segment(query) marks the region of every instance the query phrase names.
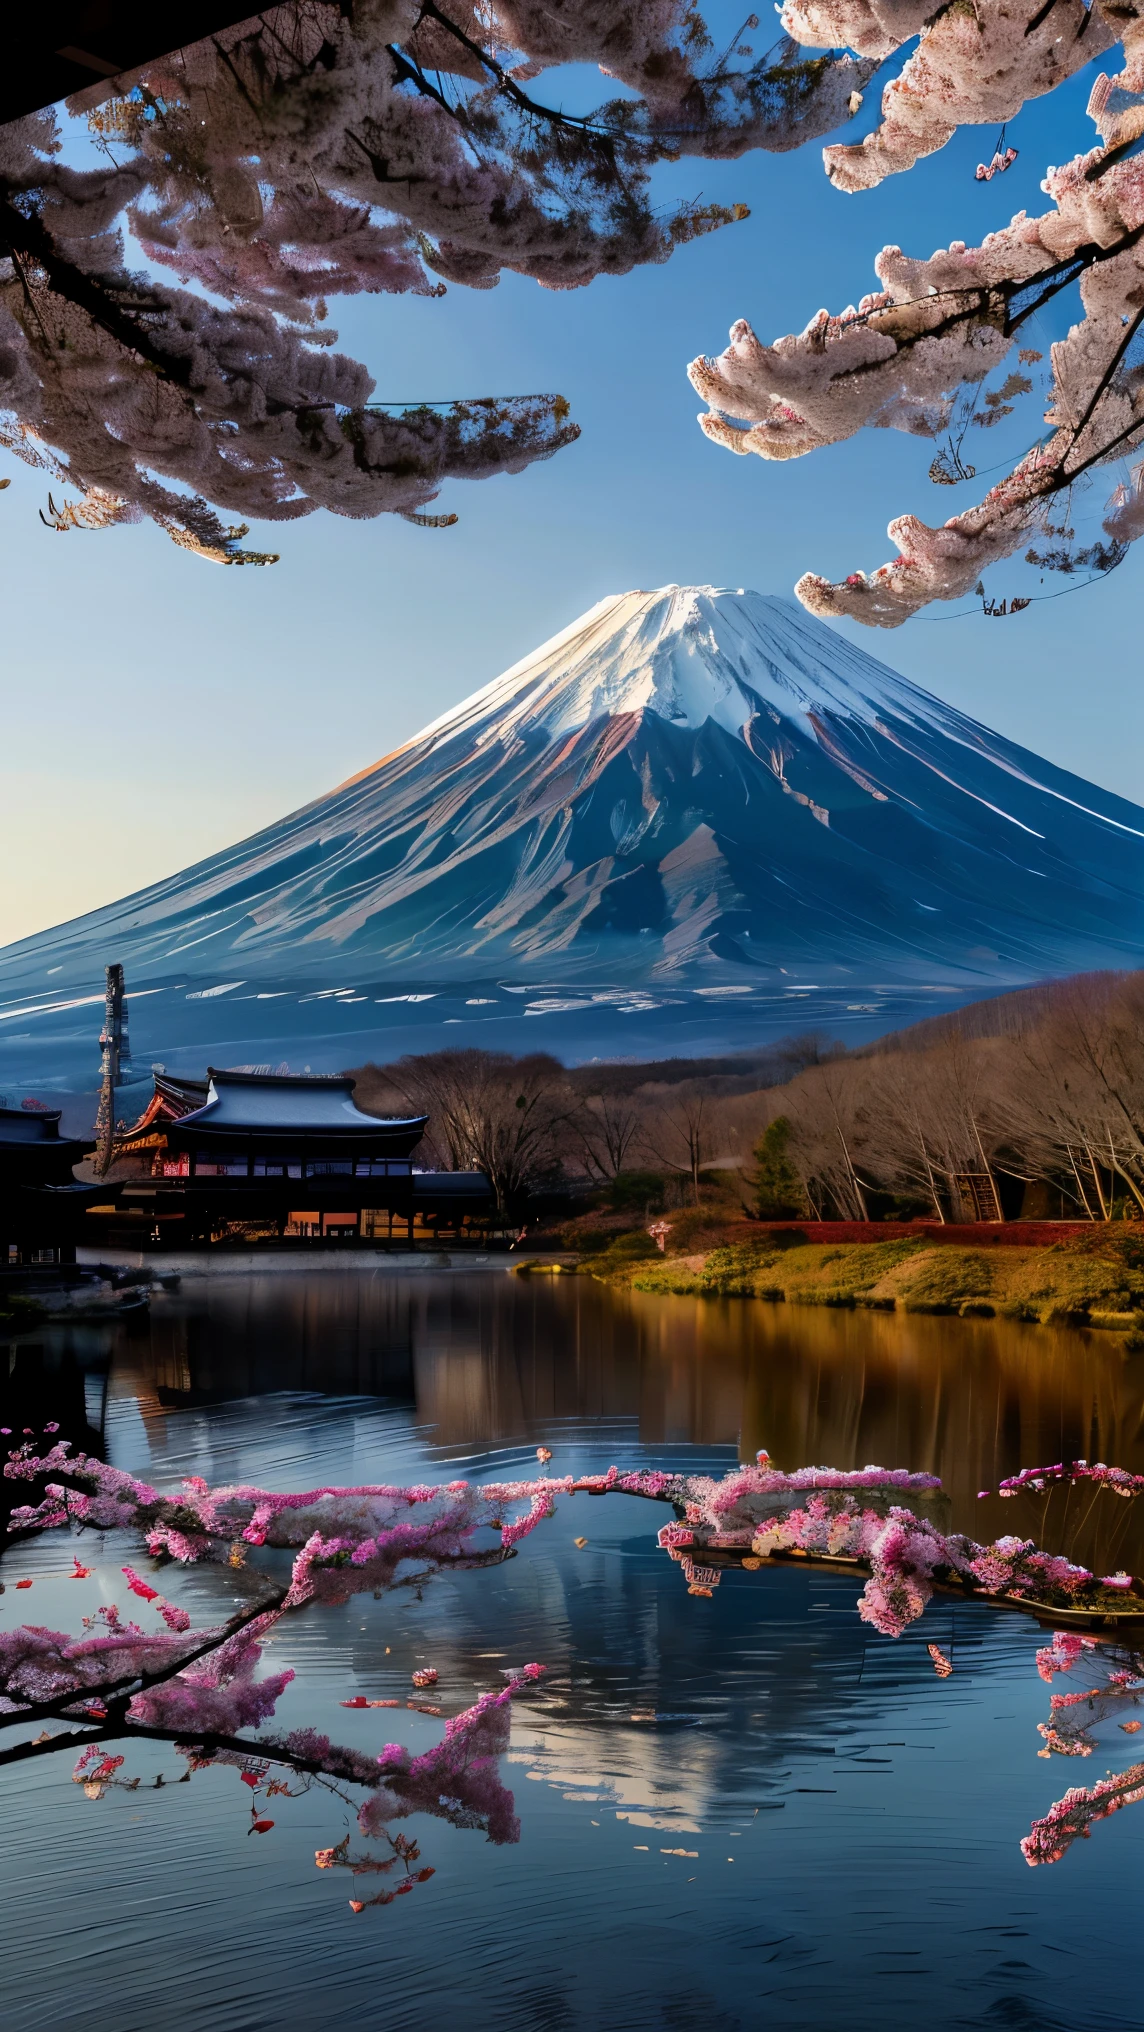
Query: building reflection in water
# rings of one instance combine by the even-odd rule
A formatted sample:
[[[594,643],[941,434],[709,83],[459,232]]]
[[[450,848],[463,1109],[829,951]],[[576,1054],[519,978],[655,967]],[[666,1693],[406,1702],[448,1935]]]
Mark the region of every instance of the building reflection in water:
[[[104,1413],[114,1330],[102,1324],[73,1323],[62,1327],[47,1322],[26,1326],[17,1318],[7,1328],[0,1322],[0,1425],[12,1435],[0,1441],[0,1458],[19,1442],[25,1430],[40,1431],[50,1420],[72,1447],[102,1457]],[[25,1486],[0,1477],[0,1554],[4,1549],[10,1511],[28,1500]]]
[[[925,1467],[940,1475],[953,1500],[955,1525],[985,1539],[1006,1531],[1035,1536],[1088,1562],[1144,1563],[1144,1517],[1135,1525],[1136,1504],[1066,1497],[977,1500],[1022,1466],[1082,1457],[1144,1471],[1144,1361],[1111,1336],[1062,1328],[618,1293],[586,1279],[424,1272],[218,1278],[155,1299],[150,1316],[118,1349],[116,1391],[132,1390],[146,1413],[284,1391],[379,1397],[410,1406],[435,1447],[468,1453],[613,1430],[616,1442],[667,1453],[683,1448],[737,1448],[744,1459],[764,1444],[780,1465]]]

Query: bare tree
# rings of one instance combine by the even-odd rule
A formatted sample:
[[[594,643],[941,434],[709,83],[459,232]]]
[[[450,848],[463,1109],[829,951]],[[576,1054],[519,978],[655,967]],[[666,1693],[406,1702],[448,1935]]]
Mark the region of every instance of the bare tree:
[[[1060,1183],[1090,1218],[1109,1219],[1119,1185],[1144,1212],[1144,976],[1086,975],[1068,983],[1047,1016],[1014,1043],[1003,1108],[1010,1134],[1035,1173]]]
[[[868,1073],[858,1061],[830,1063],[808,1068],[797,1076],[788,1089],[774,1096],[773,1115],[785,1115],[790,1124],[788,1154],[802,1181],[809,1206],[816,1218],[825,1218],[832,1212],[845,1219],[868,1219],[867,1188],[856,1167],[864,1162],[862,1087]]]
[[[686,1091],[661,1100],[650,1108],[644,1122],[641,1140],[651,1156],[669,1169],[690,1176],[695,1206],[700,1204],[699,1186],[701,1169],[716,1153],[710,1102],[705,1094]]]
[[[1000,1217],[1000,1203],[988,1152],[995,1140],[996,1114],[993,1097],[996,1053],[991,1044],[965,1039],[956,1027],[920,1060],[896,1055],[871,1062],[877,1099],[871,1156],[877,1170],[893,1185],[926,1192],[939,1218],[960,1219],[967,1210],[961,1181],[977,1177],[991,1217]],[[967,1209],[973,1219],[976,1206]]]
[[[382,1070],[408,1103],[430,1114],[433,1141],[446,1152],[451,1169],[479,1169],[488,1177],[501,1210],[511,1207],[530,1189],[557,1175],[570,1143],[574,1103],[563,1066],[543,1053],[515,1059],[509,1054],[467,1049],[404,1058],[395,1066]]]
[[[642,1111],[632,1097],[614,1093],[604,1093],[586,1097],[572,1118],[572,1130],[589,1175],[609,1182],[624,1169],[625,1160],[641,1132]]]
[[[939,1182],[947,1183],[934,1132],[933,1115],[917,1073],[928,1071],[928,1065],[898,1053],[871,1061],[868,1073],[871,1091],[871,1161],[874,1169],[886,1184],[906,1193],[917,1193],[929,1200],[936,1220],[946,1222],[948,1191],[944,1197]]]

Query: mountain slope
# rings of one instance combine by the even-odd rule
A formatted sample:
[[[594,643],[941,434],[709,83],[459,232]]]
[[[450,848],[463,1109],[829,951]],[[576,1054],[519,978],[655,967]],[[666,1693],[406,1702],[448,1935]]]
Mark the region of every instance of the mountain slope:
[[[1144,950],[1144,811],[1041,761],[914,687],[792,603],[748,592],[671,587],[610,598],[394,753],[296,814],[165,882],[0,953],[0,1067],[5,1014],[21,1003],[96,993],[105,961],[121,959],[133,990],[161,991],[159,1001],[261,998],[279,1036],[306,1034],[282,1006],[321,994],[380,1003],[384,988],[439,998],[485,982],[491,994],[463,996],[465,1010],[491,1008],[515,985],[531,983],[612,1006],[735,989],[765,999],[834,988],[844,995],[941,994],[953,1000],[1072,969],[1136,964]]]

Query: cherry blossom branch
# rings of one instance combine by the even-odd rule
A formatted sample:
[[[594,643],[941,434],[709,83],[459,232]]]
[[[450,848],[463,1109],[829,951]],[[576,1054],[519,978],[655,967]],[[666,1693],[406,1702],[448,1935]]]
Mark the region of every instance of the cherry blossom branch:
[[[70,1719],[68,1710],[84,1699],[98,1698],[110,1716],[121,1707],[125,1712],[131,1698],[169,1680],[173,1674],[216,1652],[233,1636],[280,1609],[288,1591],[281,1588],[256,1606],[241,1612],[216,1629],[199,1633],[197,1642],[190,1648],[172,1652],[167,1663],[150,1671],[136,1671],[111,1680],[100,1680],[37,1702],[27,1702],[12,1708],[0,1707],[0,1728],[55,1718]],[[3,1661],[0,1647],[0,1669]]]
[[[784,460],[845,440],[864,428],[895,428],[934,437],[948,428],[959,389],[978,386],[1004,360],[1020,327],[1062,289],[1079,280],[1083,317],[1053,349],[1045,420],[1053,427],[978,504],[934,528],[909,514],[889,524],[899,555],[873,573],[854,572],[835,584],[809,571],[795,589],[810,610],[824,616],[843,614],[875,626],[896,627],[933,599],[956,600],[971,590],[988,564],[1010,556],[1036,529],[1050,499],[1126,450],[1144,444],[1144,377],[1130,355],[1141,328],[1140,297],[1144,281],[1144,194],[1136,158],[1111,164],[1097,151],[1050,173],[1046,185],[1058,209],[1032,221],[1023,214],[974,249],[955,241],[923,262],[887,246],[874,264],[883,289],[833,318],[821,311],[803,332],[764,346],[744,321],[732,328],[730,348],[716,360],[701,358],[688,371],[710,408],[700,425],[713,441],[737,453]],[[1111,504],[1103,529],[1121,547],[1144,532],[1144,497],[1136,475],[1132,489]],[[1034,386],[1031,378],[1012,372],[973,420],[992,422]],[[1022,351],[1021,364],[1039,362],[1039,352]]]
[[[658,1541],[683,1568],[693,1592],[711,1593],[720,1571],[700,1564],[705,1553],[737,1551],[748,1568],[788,1551],[847,1561],[868,1572],[858,1614],[883,1634],[895,1638],[922,1613],[937,1584],[1042,1607],[1053,1600],[1106,1613],[1133,1584],[1126,1574],[1103,1578],[1015,1536],[984,1545],[920,1512],[939,1499],[939,1478],[895,1468],[779,1470],[766,1453],[721,1479],[642,1470],[471,1484],[332,1486],[282,1494],[243,1484],[214,1489],[194,1476],[173,1496],[56,1441],[43,1456],[31,1441],[13,1450],[3,1473],[25,1482],[56,1474],[40,1503],[16,1514],[17,1526],[135,1526],[157,1555],[187,1562],[211,1555],[237,1532],[249,1544],[295,1548],[289,1586],[185,1646],[120,1623],[114,1607],[101,1610],[109,1635],[77,1641],[27,1627],[0,1641],[0,1682],[20,1704],[0,1715],[5,1726],[54,1719],[74,1722],[81,1700],[100,1701],[89,1726],[18,1743],[0,1752],[0,1766],[75,1748],[78,1774],[96,1796],[120,1769],[99,1741],[166,1741],[197,1763],[236,1760],[252,1787],[261,1768],[279,1762],[320,1781],[359,1784],[369,1792],[358,1819],[365,1836],[385,1834],[392,1818],[422,1809],[509,1841],[520,1834],[511,1798],[494,1773],[495,1754],[507,1743],[507,1703],[542,1670],[531,1665],[448,1723],[441,1743],[418,1757],[392,1743],[375,1759],[308,1729],[262,1738],[242,1731],[269,1719],[293,1672],[254,1679],[261,1638],[286,1610],[395,1582],[399,1567],[423,1561],[422,1577],[444,1565],[499,1562],[553,1510],[558,1495],[626,1493],[673,1505],[677,1520],[661,1528]],[[1144,1697],[1142,1660],[1105,1653],[1110,1662],[1103,1683],[1051,1697],[1041,1754],[1090,1755],[1092,1726]],[[1144,1796],[1143,1766],[1086,1790],[1072,1789],[1033,1828],[1021,1846],[1030,1864],[1054,1861],[1095,1821]],[[1005,1495],[1078,1481],[1128,1498],[1144,1489],[1144,1479],[1100,1462],[1025,1469],[1000,1485]],[[1094,1638],[1060,1630],[1037,1654],[1038,1672],[1048,1682],[1097,1648]],[[168,1619],[181,1614],[128,1567],[128,1585]],[[375,1868],[344,1850],[319,1851],[319,1867]],[[128,1648],[134,1672],[99,1681],[92,1673]],[[64,1672],[72,1682],[32,1699],[36,1674]],[[471,1543],[484,1528],[499,1534],[493,1549]],[[939,1675],[949,1676],[949,1658],[931,1646]],[[253,1818],[255,1832],[274,1823]]]
[[[1077,1485],[1091,1483],[1125,1499],[1144,1493],[1144,1475],[1137,1475],[1123,1469],[1101,1463],[1090,1464],[1084,1460],[1076,1460],[1069,1464],[1059,1463],[1048,1466],[1025,1469],[999,1482],[998,1493],[1003,1499],[1030,1490],[1038,1494],[1053,1485]]]
[[[36,1757],[73,1749],[82,1749],[94,1743],[139,1739],[161,1742],[198,1753],[213,1754],[225,1751],[288,1766],[315,1775],[331,1775],[325,1763],[319,1758],[296,1752],[270,1738],[249,1738],[218,1731],[203,1731],[193,1734],[140,1723],[114,1722],[95,1724],[85,1732],[69,1732],[0,1749],[0,1766],[23,1762]],[[377,1785],[385,1781],[376,1768],[369,1776],[361,1775],[354,1782]]]
[[[1134,19],[1113,4],[1087,6],[1084,0],[1049,0],[1030,14],[1024,0],[976,0],[972,10],[946,3],[933,10],[922,0],[788,0],[781,17],[784,28],[797,42],[817,46],[840,43],[879,63],[892,56],[915,35],[919,43],[882,92],[880,124],[858,144],[838,144],[823,151],[827,173],[838,189],[851,193],[869,189],[945,146],[962,124],[1002,125],[1014,118],[1026,101],[1050,93],[1089,61],[1123,39],[1126,51],[1139,39]]]
[[[189,391],[190,361],[170,355],[155,345],[150,333],[127,312],[121,299],[127,291],[112,292],[61,254],[37,210],[21,211],[8,196],[0,195],[0,253],[32,258],[49,282],[69,303],[84,311],[98,328],[181,389]],[[131,291],[138,309],[161,324],[167,309],[160,296],[150,294],[138,284]]]
[[[431,0],[420,0],[419,21],[433,20],[495,80],[496,89],[530,117],[577,136],[592,140],[615,141],[615,135],[592,121],[544,106],[524,93],[492,53],[469,36]],[[402,53],[390,44],[390,54],[401,58]],[[417,79],[419,90],[421,86],[419,73]],[[456,110],[448,108],[457,118]]]
[[[1129,1575],[1094,1576],[1088,1569],[1039,1549],[1033,1540],[1003,1536],[987,1546],[961,1533],[950,1533],[899,1499],[908,1494],[916,1505],[938,1486],[934,1478],[872,1467],[850,1475],[807,1469],[790,1476],[780,1474],[763,1451],[754,1467],[742,1468],[719,1484],[701,1476],[687,1479],[679,1522],[662,1527],[658,1542],[681,1567],[692,1591],[708,1593],[720,1578],[718,1569],[702,1565],[705,1550],[736,1551],[760,1562],[791,1551],[851,1561],[870,1572],[858,1605],[859,1615],[885,1635],[896,1638],[923,1613],[936,1584],[1014,1601],[1116,1611],[1133,1584]]]
[[[1133,1586],[1129,1575],[1094,1576],[1089,1570],[1039,1549],[1033,1541],[1005,1536],[986,1546],[960,1533],[948,1533],[901,1498],[921,1505],[939,1485],[936,1477],[874,1467],[848,1472],[813,1467],[783,1475],[765,1454],[717,1483],[707,1478],[610,1468],[605,1475],[552,1477],[482,1485],[325,1487],[290,1495],[241,1485],[213,1490],[191,1477],[176,1499],[59,1443],[41,1458],[31,1443],[14,1451],[3,1472],[12,1479],[32,1479],[63,1471],[87,1492],[76,1494],[49,1480],[41,1504],[14,1512],[13,1525],[130,1524],[144,1531],[151,1552],[186,1561],[208,1555],[223,1539],[295,1548],[296,1555],[283,1611],[314,1599],[340,1601],[367,1588],[391,1584],[401,1563],[471,1556],[476,1532],[496,1530],[501,1557],[553,1512],[558,1495],[627,1493],[673,1504],[681,1521],[664,1527],[659,1542],[676,1557],[692,1559],[690,1548],[736,1548],[760,1559],[789,1548],[857,1559],[871,1569],[858,1612],[887,1635],[896,1636],[923,1611],[937,1580],[987,1594],[1108,1609],[1111,1598]],[[511,1520],[504,1513],[525,1505]]]
[[[373,384],[360,364],[333,351],[327,299],[363,291],[444,294],[442,281],[491,288],[506,268],[561,289],[665,259],[688,240],[746,216],[745,207],[686,202],[660,217],[648,183],[655,165],[686,154],[720,160],[756,147],[784,149],[843,122],[874,63],[841,50],[807,60],[704,64],[712,40],[690,0],[572,0],[558,8],[504,0],[476,12],[409,0],[356,9],[321,0],[286,0],[284,5],[120,76],[115,95],[75,101],[109,160],[93,171],[63,161],[51,113],[9,126],[0,145],[0,244],[12,248],[12,275],[0,274],[0,444],[80,493],[46,518],[57,534],[154,519],[178,545],[221,564],[273,564],[274,554],[240,549],[249,520],[292,520],[321,508],[358,518],[393,512],[420,527],[449,528],[457,516],[425,513],[445,480],[519,471],[567,446],[579,435],[560,396],[458,404],[444,417],[417,406],[398,418],[367,414]],[[634,93],[581,118],[543,104],[525,85],[542,69],[563,62],[591,63]],[[125,271],[123,229],[128,227],[154,270],[172,270],[179,289]]]
[[[58,1442],[42,1456],[31,1441],[11,1451],[2,1471],[8,1480],[47,1480],[41,1503],[14,1509],[9,1529],[50,1528],[68,1522],[107,1528],[128,1524],[143,1531],[153,1553],[191,1561],[234,1539],[298,1550],[288,1601],[303,1597],[320,1573],[338,1584],[371,1585],[375,1565],[391,1571],[403,1560],[427,1554],[435,1561],[471,1553],[474,1533],[487,1527],[497,1530],[502,1552],[551,1514],[558,1494],[621,1492],[671,1500],[683,1485],[680,1477],[657,1471],[624,1472],[613,1466],[606,1474],[474,1484],[459,1479],[446,1485],[323,1487],[296,1493],[273,1492],[242,1484],[212,1490],[200,1477],[187,1478],[179,1495],[170,1498],[134,1477]],[[502,1512],[524,1502],[526,1514],[506,1523]]]
[[[1091,1788],[1071,1788],[1038,1820],[1034,1821],[1030,1833],[1019,1843],[1029,1867],[1060,1861],[1075,1839],[1088,1837],[1093,1824],[1144,1798],[1144,1764],[1137,1764],[1121,1774],[1110,1774]]]
[[[276,1763],[303,1777],[303,1791],[316,1781],[352,1808],[355,1803],[343,1788],[346,1783],[360,1787],[367,1796],[357,1811],[357,1827],[365,1838],[386,1842],[391,1855],[382,1861],[365,1854],[349,1857],[349,1835],[332,1848],[315,1851],[318,1869],[349,1867],[354,1875],[384,1875],[400,1861],[404,1880],[369,1899],[350,1899],[353,1912],[384,1905],[434,1876],[433,1868],[412,1869],[421,1856],[417,1839],[391,1832],[390,1822],[422,1812],[460,1828],[481,1829],[492,1843],[515,1843],[521,1834],[513,1796],[500,1779],[497,1759],[508,1748],[510,1702],[542,1676],[543,1667],[531,1663],[510,1674],[507,1687],[487,1693],[447,1723],[443,1739],[415,1757],[401,1744],[387,1744],[376,1758],[338,1744],[310,1729],[294,1730],[286,1738],[253,1739],[218,1728],[178,1732],[138,1721],[83,1735],[73,1732],[22,1744],[0,1754],[0,1765],[14,1764],[67,1749],[79,1751],[71,1776],[94,1801],[116,1786],[137,1791],[140,1777],[120,1776],[125,1756],[108,1752],[107,1743],[129,1742],[133,1736],[171,1744],[189,1761],[182,1783],[202,1768],[218,1764],[236,1766],[242,1783],[250,1788],[250,1834],[266,1835],[276,1824],[257,1800],[299,1796],[267,1773]]]

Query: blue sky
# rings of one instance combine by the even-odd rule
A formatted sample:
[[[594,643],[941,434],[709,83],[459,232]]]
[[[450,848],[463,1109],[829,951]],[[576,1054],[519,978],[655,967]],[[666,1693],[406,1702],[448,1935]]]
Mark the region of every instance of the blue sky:
[[[381,400],[554,389],[566,394],[584,434],[576,446],[521,476],[446,488],[437,506],[462,516],[451,531],[419,531],[391,517],[360,523],[325,516],[253,533],[250,542],[283,553],[269,571],[223,570],[181,553],[151,527],[58,536],[39,524],[45,480],[10,461],[12,485],[0,498],[6,572],[5,698],[0,727],[0,942],[17,938],[133,890],[239,838],[367,765],[610,592],[671,582],[741,585],[784,594],[807,567],[835,578],[889,557],[886,520],[908,510],[933,523],[978,499],[989,478],[952,491],[928,482],[929,444],[881,431],[789,465],[734,458],[705,441],[684,367],[696,353],[721,351],[733,318],[746,316],[766,340],[802,327],[822,304],[836,311],[874,287],[873,256],[886,241],[923,256],[957,236],[973,244],[1021,208],[1041,212],[1044,167],[1091,145],[1089,72],[1009,125],[1020,159],[1005,177],[977,184],[972,169],[994,146],[993,130],[969,129],[939,156],[868,195],[847,198],[827,185],[817,144],[793,155],[669,166],[658,179],[664,202],[681,194],[751,205],[751,219],[683,249],[666,265],[562,295],[511,277],[490,293],[451,288],[443,300],[366,298],[330,305],[343,348],[368,362]],[[1129,798],[1142,794],[1138,619],[1144,546],[1106,582],[997,621],[939,606],[898,631],[849,630],[872,653],[1007,735]],[[1069,586],[1013,566],[989,574],[990,591],[1055,592]],[[1072,516],[1078,530],[1095,524],[1116,470]],[[1011,448],[998,432],[970,447],[982,468]],[[871,97],[854,131],[871,125]]]

